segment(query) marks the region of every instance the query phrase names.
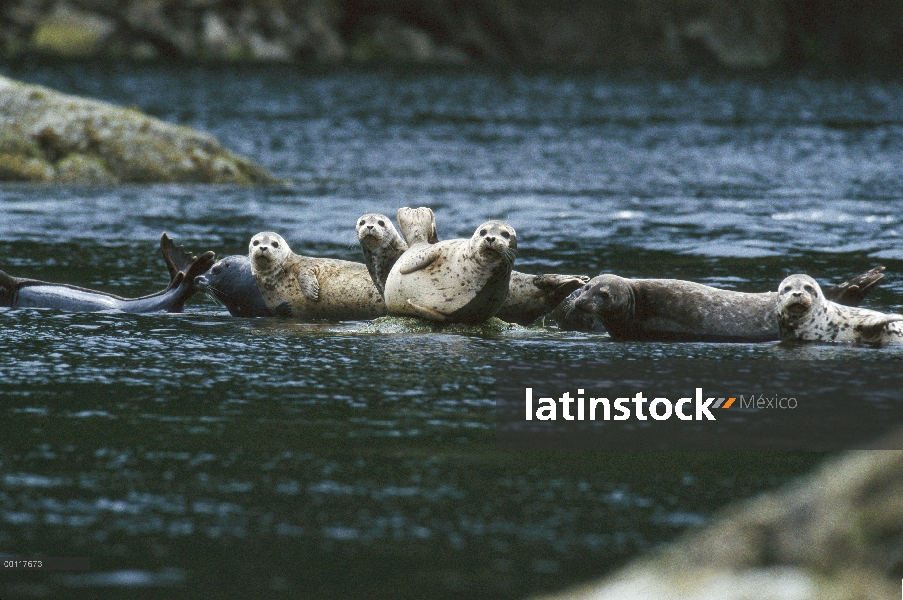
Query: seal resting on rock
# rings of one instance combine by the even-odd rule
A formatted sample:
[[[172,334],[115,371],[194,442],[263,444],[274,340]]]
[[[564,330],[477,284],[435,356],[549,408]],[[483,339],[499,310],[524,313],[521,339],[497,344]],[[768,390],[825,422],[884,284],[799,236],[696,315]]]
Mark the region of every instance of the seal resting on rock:
[[[615,340],[699,341],[746,342],[773,341],[779,339],[778,322],[778,293],[745,293],[720,289],[693,282],[669,279],[627,279],[605,273],[592,279],[581,290],[572,303],[575,308],[604,326]],[[849,288],[869,289],[883,276],[879,267],[859,277],[860,284],[850,282],[840,291],[855,296]]]
[[[372,319],[386,314],[386,305],[373,283],[365,265],[343,260],[308,257],[294,254],[282,236],[272,232],[263,232],[255,235],[249,245],[249,256],[253,273],[267,307],[279,316],[290,316],[297,319],[356,320]]]
[[[187,299],[196,292],[193,283],[195,276],[206,271],[214,261],[214,252],[207,252],[198,257],[175,245],[167,233],[162,233],[160,246],[172,278],[167,288],[160,292],[139,298],[125,298],[104,292],[70,285],[13,277],[0,270],[0,306],[15,308],[31,307],[56,309],[69,312],[118,311],[129,313],[181,312]]]
[[[780,340],[827,341],[852,341],[870,343],[903,343],[903,315],[882,313],[877,311],[840,305],[825,298],[818,283],[808,275],[796,274],[786,278],[780,283],[778,295],[779,329]]]
[[[502,221],[488,221],[479,226],[471,238],[441,241],[435,244],[416,243],[397,260],[388,277],[385,290],[385,301],[389,314],[399,316],[417,316],[433,321],[472,324],[480,323],[495,315],[507,297],[510,278],[517,246],[515,229]]]
[[[585,284],[589,278],[585,276],[563,275],[552,274],[532,275],[512,270],[507,297],[495,316],[504,321],[524,325],[529,325],[558,306],[571,292]],[[397,211],[398,224],[408,244],[425,243],[433,244],[438,242],[436,223],[433,211],[425,206],[415,209],[404,207]]]
[[[365,258],[365,262],[374,284],[382,295],[384,291],[387,277],[398,258],[408,249],[408,245],[398,233],[387,216],[377,213],[369,213],[360,217],[357,222],[356,229]]]

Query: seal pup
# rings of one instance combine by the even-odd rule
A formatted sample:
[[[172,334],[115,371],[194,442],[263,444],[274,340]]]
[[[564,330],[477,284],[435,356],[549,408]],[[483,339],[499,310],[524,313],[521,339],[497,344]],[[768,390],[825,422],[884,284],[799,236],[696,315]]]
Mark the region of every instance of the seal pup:
[[[245,255],[229,255],[215,262],[209,270],[193,279],[195,288],[213,299],[217,303],[224,305],[232,316],[241,317],[271,317],[277,315],[267,306],[252,270],[250,258]]]
[[[398,258],[408,249],[408,245],[399,234],[387,216],[377,213],[369,213],[360,217],[357,222],[356,229],[365,259],[365,263],[375,286],[381,295],[384,294],[385,285],[388,275]]]
[[[807,275],[797,274],[785,278],[778,288],[779,330],[780,340],[830,341],[852,341],[870,343],[903,343],[903,315],[882,313],[877,311],[841,305],[826,299],[816,281]]]
[[[385,290],[386,307],[390,315],[417,316],[433,321],[472,324],[480,323],[495,315],[507,296],[512,267],[517,246],[515,229],[502,221],[489,221],[482,224],[469,239],[446,240],[435,244],[416,243],[397,260],[388,277]]]
[[[835,302],[849,306],[857,306],[878,282],[882,278],[885,267],[878,266],[862,274],[835,286],[825,289],[825,296]],[[557,308],[550,315],[557,323],[560,329],[575,331],[605,331],[603,324],[594,318],[591,312],[576,310],[575,303],[584,290],[579,289],[573,293]],[[776,293],[767,291],[766,294],[776,298]]]
[[[180,247],[176,247],[167,234],[162,233],[160,247],[171,275],[171,280],[167,288],[160,292],[139,298],[126,298],[104,292],[76,286],[15,277],[0,271],[0,306],[15,308],[50,308],[70,312],[87,312],[113,310],[128,313],[181,312],[187,299],[196,292],[193,283],[195,276],[207,270],[216,258],[213,252],[207,252],[198,257]]]
[[[579,288],[590,279],[586,276],[562,275],[552,274],[532,275],[512,270],[509,286],[508,296],[495,316],[504,321],[524,325],[529,325],[558,306],[570,293]],[[437,244],[438,238],[435,217],[431,209],[424,207],[414,209],[404,207],[398,210],[396,218],[404,236],[409,245],[417,243]]]
[[[263,232],[255,235],[249,243],[249,256],[253,273],[267,307],[279,316],[290,316],[297,319],[356,320],[372,319],[386,314],[386,304],[374,285],[364,264],[335,259],[307,257],[293,253],[285,240],[275,232]]]

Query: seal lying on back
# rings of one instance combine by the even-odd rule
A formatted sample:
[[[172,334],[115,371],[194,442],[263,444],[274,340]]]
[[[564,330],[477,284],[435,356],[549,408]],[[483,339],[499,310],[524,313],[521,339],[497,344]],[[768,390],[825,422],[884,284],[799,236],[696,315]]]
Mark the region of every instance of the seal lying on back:
[[[779,331],[781,340],[836,341],[851,341],[871,343],[903,343],[903,315],[882,313],[867,309],[844,306],[830,301],[825,298],[817,282],[809,276],[798,274],[789,276],[781,282],[778,293]]]
[[[342,260],[301,256],[293,253],[284,239],[274,232],[263,232],[255,235],[248,246],[252,270],[267,307],[279,316],[290,316],[297,319],[360,320],[372,319],[386,314],[386,305],[372,281],[365,265]]]
[[[277,315],[267,307],[253,273],[250,258],[243,255],[230,255],[219,260],[206,272],[194,278],[194,285],[199,292],[204,293],[225,306],[232,316],[241,317],[269,317]]]
[[[398,258],[408,249],[408,245],[395,229],[388,217],[378,213],[368,213],[359,218],[356,227],[358,236],[365,258],[365,262],[374,284],[382,295],[384,291],[387,277]]]
[[[585,276],[547,274],[541,275],[531,275],[512,270],[507,297],[495,316],[505,321],[525,325],[529,325],[558,306],[571,292],[585,284],[589,278]],[[423,243],[433,244],[438,242],[434,212],[426,207],[414,209],[405,207],[398,210],[397,219],[400,228],[408,244]]]
[[[388,276],[385,291],[386,307],[391,315],[416,316],[433,321],[472,324],[480,323],[495,315],[507,296],[512,267],[516,250],[516,232],[508,224],[498,221],[489,221],[481,225],[469,239],[448,240],[434,244],[416,243],[399,258]]]
[[[198,257],[175,245],[164,232],[160,244],[171,275],[170,285],[164,290],[148,296],[130,299],[103,292],[75,286],[12,277],[0,271],[0,306],[16,308],[28,307],[56,309],[69,312],[118,311],[129,313],[181,312],[187,299],[195,292],[193,285],[195,276],[207,270],[214,261],[214,252],[207,252]]]
[[[628,279],[606,274],[591,279],[582,289],[574,302],[575,308],[592,317],[604,327],[614,339],[625,340],[754,342],[779,340],[778,323],[778,295],[774,293],[745,293],[719,289],[688,281],[665,279]],[[879,268],[873,278],[866,286],[871,287],[881,276]]]

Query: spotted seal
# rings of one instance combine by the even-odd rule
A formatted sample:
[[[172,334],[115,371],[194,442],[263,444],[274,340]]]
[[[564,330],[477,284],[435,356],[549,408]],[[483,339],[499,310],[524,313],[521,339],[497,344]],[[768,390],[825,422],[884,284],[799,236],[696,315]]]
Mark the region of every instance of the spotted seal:
[[[334,259],[308,257],[295,254],[281,236],[273,232],[261,232],[252,237],[249,246],[249,256],[253,272],[267,307],[278,315],[307,320],[363,320],[372,319],[386,314],[386,305],[371,279],[366,266],[360,263]]]
[[[198,257],[176,245],[167,234],[162,233],[160,246],[172,278],[167,288],[154,294],[138,298],[126,298],[104,292],[71,285],[14,277],[0,271],[0,306],[15,308],[31,307],[56,309],[69,312],[118,311],[128,313],[181,312],[187,299],[196,291],[193,285],[195,276],[207,270],[216,258],[213,252],[206,252]]]
[[[529,325],[558,306],[572,291],[579,288],[588,281],[588,277],[582,276],[550,274],[532,275],[512,270],[508,294],[496,316],[504,321],[524,325]],[[414,209],[403,207],[397,211],[397,221],[408,244],[423,243],[438,243],[438,238],[435,217],[431,209],[424,207]]]
[[[386,306],[390,315],[417,316],[433,321],[472,324],[480,323],[495,315],[507,296],[512,267],[517,246],[515,229],[502,221],[489,221],[482,224],[469,239],[448,240],[432,244],[423,242],[414,244],[398,259],[388,276],[385,291]]]
[[[781,340],[836,341],[851,341],[871,343],[903,343],[903,314],[887,314],[871,310],[841,305],[826,299],[818,283],[808,275],[796,274],[783,279],[778,289],[779,334]]]
[[[408,245],[398,233],[387,216],[377,213],[369,213],[360,217],[357,222],[356,229],[365,258],[365,263],[374,284],[382,295],[384,291],[387,277],[398,258],[408,249]]]
[[[778,322],[778,296],[775,292],[759,293],[748,293],[724,290],[693,282],[669,279],[627,279],[606,273],[591,279],[580,291],[572,304],[576,309],[596,320],[617,340],[695,341],[749,342],[772,341],[779,339]],[[860,277],[862,287],[869,288],[882,277],[882,266]]]

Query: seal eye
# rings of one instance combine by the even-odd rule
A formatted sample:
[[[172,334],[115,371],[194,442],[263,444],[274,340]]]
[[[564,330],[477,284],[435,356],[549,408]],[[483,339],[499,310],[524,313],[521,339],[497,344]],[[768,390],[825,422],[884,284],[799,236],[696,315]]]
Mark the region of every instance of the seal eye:
[[[271,244],[273,248],[278,248],[279,246],[278,242],[274,241]]]
[[[365,221],[363,220],[361,220],[358,224],[358,226],[362,226],[361,227],[365,225]]]
[[[384,221],[380,220],[379,219],[378,224],[381,227],[385,227],[385,225]]]
[[[258,241],[260,240],[254,240],[253,242],[253,246],[258,246],[260,242]]]
[[[487,234],[487,230],[486,229],[482,229],[479,233],[480,236],[485,236]]]
[[[216,266],[211,269],[211,273],[214,275],[218,275],[221,272],[222,268],[221,266]]]
[[[805,284],[804,289],[807,293],[814,294],[814,288],[810,285],[806,285]]]
[[[782,293],[789,293],[792,289],[792,287],[788,285],[789,286],[785,286],[785,287],[782,291]]]
[[[610,299],[610,295],[609,292],[605,291],[601,291],[597,294],[602,300],[606,300],[606,301]]]
[[[501,234],[501,236],[507,239],[510,238],[510,234],[506,231],[502,231]]]

